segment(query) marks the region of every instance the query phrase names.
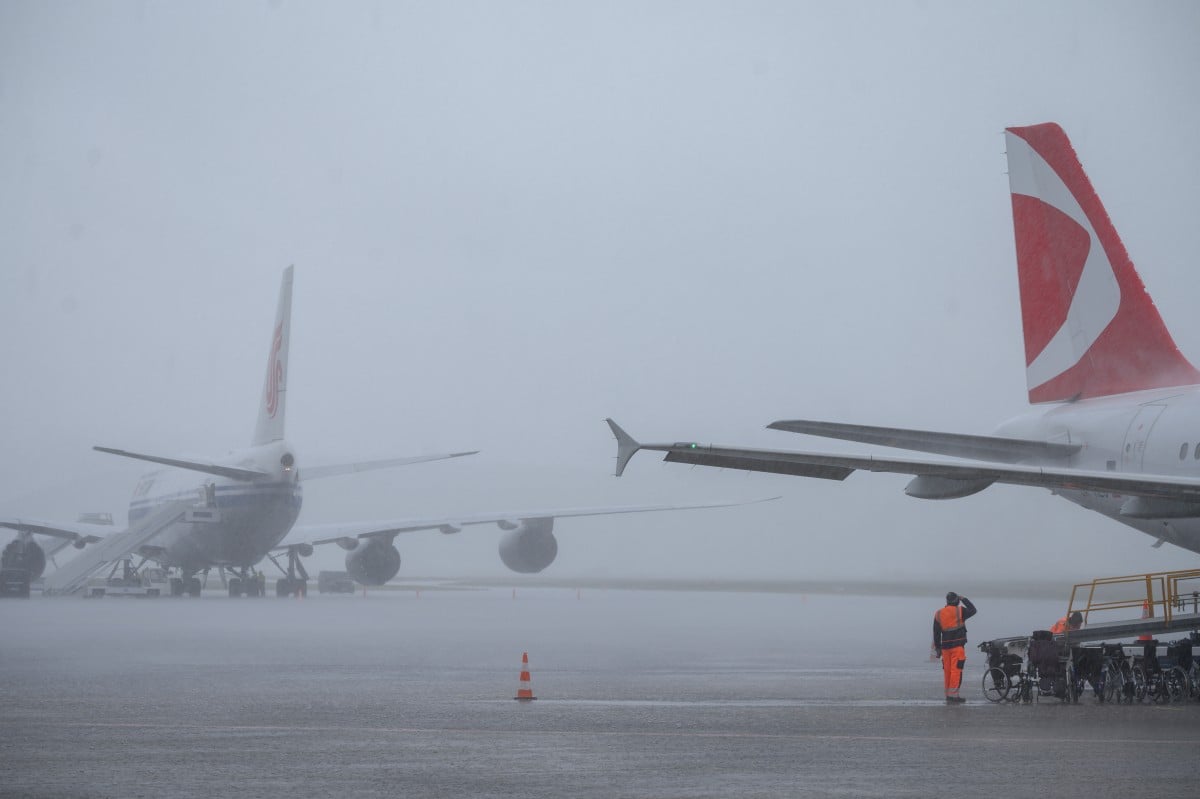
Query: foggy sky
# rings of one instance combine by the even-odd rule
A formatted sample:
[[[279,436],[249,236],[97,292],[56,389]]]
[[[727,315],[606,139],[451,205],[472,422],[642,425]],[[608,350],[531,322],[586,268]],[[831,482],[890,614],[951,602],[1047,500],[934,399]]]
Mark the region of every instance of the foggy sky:
[[[560,556],[547,575],[781,576],[942,574],[949,559],[964,574],[1040,573],[1070,580],[1195,565],[1195,557],[1037,490],[998,486],[965,500],[935,504],[904,497],[905,476],[855,474],[842,483],[684,467],[639,454],[620,481],[611,477],[615,446],[602,418],[612,415],[638,438],[836,451],[869,449],[762,429],[776,418],[806,418],[984,433],[1027,408],[1003,128],[1054,120],[1064,126],[1184,355],[1200,362],[1200,320],[1195,313],[1200,110],[1200,8],[1190,3],[294,3],[3,3],[0,9],[0,512],[73,518],[81,510],[124,511],[139,466],[90,451],[93,445],[212,457],[250,442],[282,269],[296,264],[287,432],[302,464],[480,448],[477,457],[307,484],[303,523],[491,510],[784,496],[755,508],[559,522]],[[431,533],[400,538],[404,574],[502,574],[492,527],[447,538]],[[337,567],[337,551],[316,560]]]

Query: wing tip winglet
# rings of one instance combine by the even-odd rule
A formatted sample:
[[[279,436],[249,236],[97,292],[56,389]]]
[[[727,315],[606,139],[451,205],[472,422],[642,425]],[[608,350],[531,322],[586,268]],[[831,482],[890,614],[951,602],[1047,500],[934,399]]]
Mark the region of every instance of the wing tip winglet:
[[[640,444],[627,433],[611,418],[605,419],[617,442],[617,461],[614,476],[621,476],[627,464],[634,454],[641,448]]]

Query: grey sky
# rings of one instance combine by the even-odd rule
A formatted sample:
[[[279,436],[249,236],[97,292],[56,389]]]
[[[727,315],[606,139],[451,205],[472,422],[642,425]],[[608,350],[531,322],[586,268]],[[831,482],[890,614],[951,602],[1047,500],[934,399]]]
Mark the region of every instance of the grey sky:
[[[1065,127],[1174,336],[1191,360],[1200,362],[1200,321],[1195,313],[1200,110],[1200,8],[1191,3],[72,3],[8,2],[0,6],[0,430],[0,513],[123,509],[138,468],[90,451],[92,444],[210,456],[249,443],[281,270],[296,264],[287,432],[304,463],[479,447],[476,458],[308,485],[303,523],[516,507],[785,496],[751,510],[560,522],[560,557],[549,574],[708,576],[937,573],[952,550],[968,571],[1035,571],[1069,578],[1194,565],[1195,558],[1035,490],[999,487],[957,503],[918,502],[902,495],[905,477],[855,475],[844,483],[691,469],[639,455],[620,482],[610,477],[614,445],[601,419],[611,414],[640,438],[836,450],[837,444],[762,429],[775,418],[816,418],[986,433],[1027,402],[1002,128],[1055,120]],[[492,529],[400,540],[405,573],[501,573]]]

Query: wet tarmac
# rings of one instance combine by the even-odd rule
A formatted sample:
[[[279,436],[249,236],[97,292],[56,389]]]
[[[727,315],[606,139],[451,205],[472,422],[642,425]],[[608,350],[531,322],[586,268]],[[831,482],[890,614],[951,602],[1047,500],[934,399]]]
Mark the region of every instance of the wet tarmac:
[[[43,599],[0,602],[0,796],[63,797],[566,797],[711,797],[1052,795],[1058,797],[1187,796],[1200,792],[1200,705],[1100,706],[1088,695],[1078,704],[990,705],[979,692],[982,654],[970,648],[964,707],[942,702],[940,665],[928,661],[929,622],[940,599],[729,593],[531,589],[437,590],[284,599],[232,600],[213,593],[197,600]],[[981,613],[969,626],[973,642],[1032,629],[1061,615],[1060,603],[976,598]],[[529,652],[535,702],[513,702],[523,651]]]

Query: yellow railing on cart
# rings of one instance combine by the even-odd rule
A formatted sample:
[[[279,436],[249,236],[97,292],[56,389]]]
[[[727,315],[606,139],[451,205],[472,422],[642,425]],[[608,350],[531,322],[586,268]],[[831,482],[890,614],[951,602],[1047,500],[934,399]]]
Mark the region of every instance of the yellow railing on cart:
[[[1096,615],[1105,615],[1118,611],[1131,611],[1123,614],[1123,618],[1160,618],[1169,624],[1177,613],[1200,613],[1200,569],[1174,571],[1102,578],[1086,583],[1076,584],[1072,589],[1067,615],[1077,610],[1083,614],[1085,626]]]

